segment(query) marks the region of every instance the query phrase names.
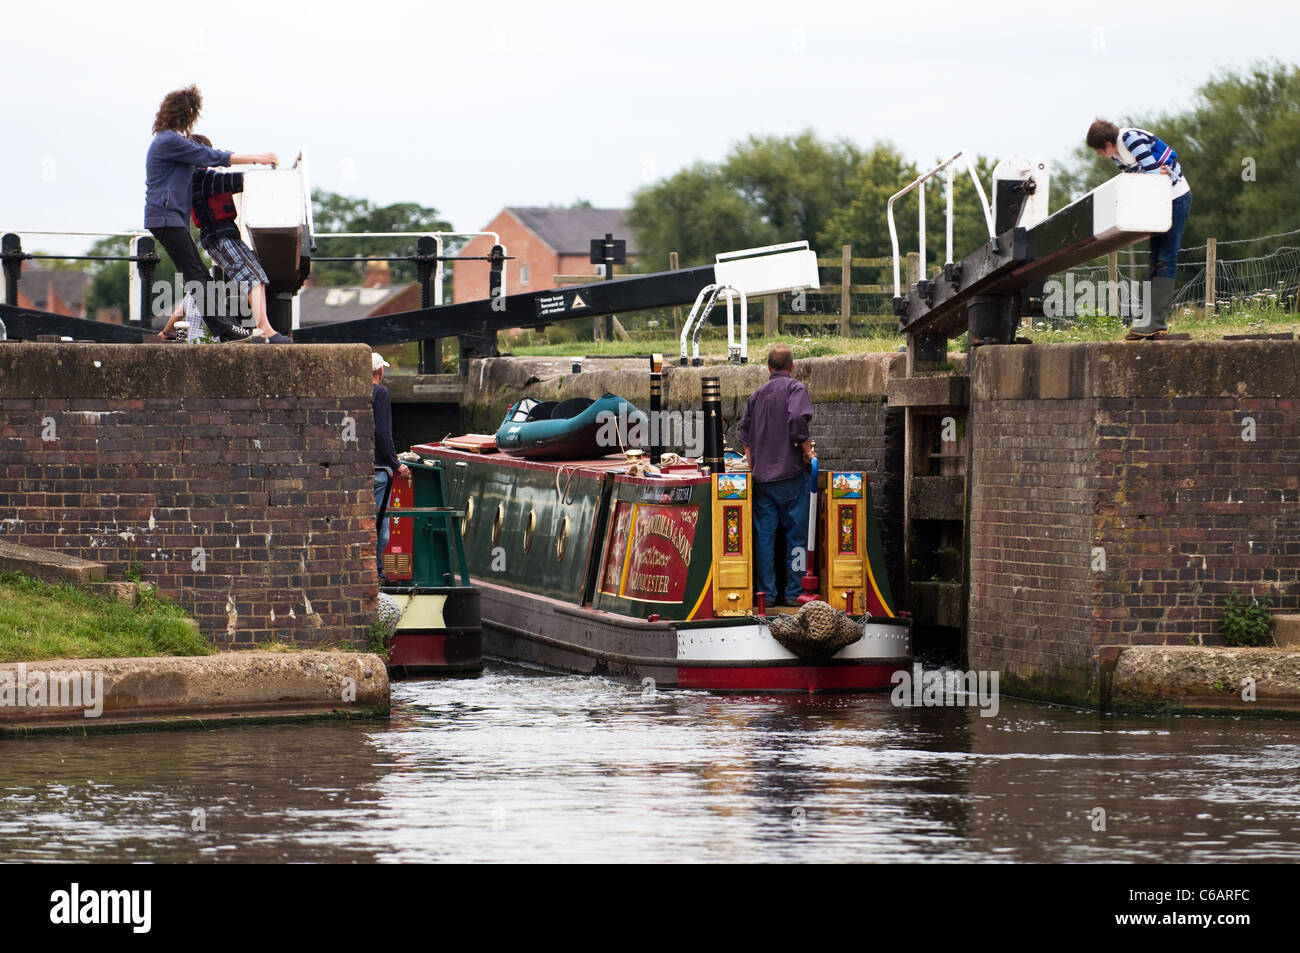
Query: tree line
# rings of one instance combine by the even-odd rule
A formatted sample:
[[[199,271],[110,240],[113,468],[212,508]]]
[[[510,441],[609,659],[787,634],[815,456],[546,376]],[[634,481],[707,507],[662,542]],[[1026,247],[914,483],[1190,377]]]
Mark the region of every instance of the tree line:
[[[946,156],[921,166],[905,157],[893,143],[881,140],[865,149],[846,140],[824,141],[808,131],[788,137],[748,137],[718,163],[699,163],[635,192],[630,215],[644,268],[657,271],[667,264],[669,251],[678,251],[682,266],[708,263],[720,251],[807,238],[821,254],[835,254],[842,244],[853,244],[855,257],[880,257],[892,254],[885,220],[888,197]],[[1300,68],[1266,62],[1239,74],[1217,75],[1198,88],[1192,106],[1183,112],[1109,117],[1122,126],[1138,126],[1154,132],[1176,149],[1193,191],[1193,206],[1184,237],[1184,248],[1202,244],[1209,235],[1225,241],[1300,229]],[[1063,161],[1053,161],[1050,208],[1053,212],[1117,173],[1113,162],[1098,157],[1082,143],[1085,128],[1079,128],[1080,145]],[[954,258],[961,258],[988,239],[976,192],[962,165],[954,187]],[[926,184],[926,231],[931,263],[942,255],[945,212],[944,179],[940,175]],[[917,248],[916,198],[910,195],[895,205],[900,250]],[[976,166],[991,201],[993,157],[979,157]]]

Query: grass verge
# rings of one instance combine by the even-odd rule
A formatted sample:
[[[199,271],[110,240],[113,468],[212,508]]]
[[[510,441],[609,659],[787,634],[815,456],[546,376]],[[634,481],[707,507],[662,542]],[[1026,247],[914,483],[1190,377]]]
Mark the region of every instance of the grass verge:
[[[36,661],[69,658],[110,658],[207,655],[213,652],[188,620],[182,607],[142,587],[139,603],[133,607],[76,588],[68,584],[51,585],[14,572],[0,574],[0,662]]]
[[[1228,335],[1295,332],[1300,329],[1300,314],[1263,306],[1248,310],[1224,311],[1206,316],[1202,310],[1178,306],[1168,320],[1171,332],[1190,333],[1194,340],[1216,340]],[[544,333],[527,332],[501,341],[502,349],[521,356],[616,356],[659,352],[672,359],[679,351],[679,339],[665,335],[637,337],[627,341],[595,342],[588,340],[547,341]],[[829,355],[896,351],[906,340],[901,334],[887,331],[880,332],[842,337],[837,334],[821,333],[815,336],[785,334],[770,339],[754,335],[750,340],[750,361],[761,361],[767,349],[779,342],[791,347],[797,359]],[[1055,343],[1122,340],[1127,329],[1119,318],[1101,314],[1076,318],[1067,323],[1041,318],[1023,322],[1017,333],[1037,343]],[[726,358],[726,329],[707,328],[699,341],[702,355],[716,359]],[[950,342],[949,350],[964,350],[964,335]]]

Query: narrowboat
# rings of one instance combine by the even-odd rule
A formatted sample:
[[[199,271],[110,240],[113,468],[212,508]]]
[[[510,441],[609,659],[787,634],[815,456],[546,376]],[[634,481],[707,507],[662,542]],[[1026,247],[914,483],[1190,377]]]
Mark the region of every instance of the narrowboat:
[[[471,584],[461,533],[463,510],[447,503],[444,462],[436,459],[407,459],[410,477],[394,480],[385,513],[379,518],[391,518],[389,544],[380,560],[387,580],[379,589],[395,601],[400,615],[387,647],[389,672],[393,677],[414,676],[475,675],[483,669],[480,590]]]
[[[539,668],[628,678],[658,687],[733,692],[843,692],[889,690],[893,673],[911,666],[910,622],[895,607],[884,566],[866,472],[821,472],[816,495],[815,595],[834,611],[846,644],[829,653],[825,646],[783,636],[805,613],[754,605],[751,483],[748,471],[726,469],[719,425],[710,439],[708,394],[706,381],[704,457],[648,467],[637,451],[569,460],[474,452],[440,443],[411,446],[422,467],[441,468],[446,482],[446,506],[463,514],[459,528],[472,582],[480,594],[484,655]]]

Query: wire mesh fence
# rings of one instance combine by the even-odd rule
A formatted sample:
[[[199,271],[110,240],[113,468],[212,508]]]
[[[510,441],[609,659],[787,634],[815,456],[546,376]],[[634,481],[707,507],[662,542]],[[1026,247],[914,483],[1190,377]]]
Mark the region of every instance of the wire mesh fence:
[[[1297,288],[1300,283],[1300,229],[1264,236],[1215,242],[1212,252],[1209,243],[1181,249],[1176,266],[1174,307],[1197,312],[1207,308],[1218,313],[1265,310],[1295,311]],[[1119,280],[1145,281],[1150,275],[1150,251],[1145,248],[1136,247],[1117,253]],[[1070,270],[1076,281],[1085,279],[1100,283],[1108,280],[1108,265],[1105,258]],[[1211,269],[1213,273],[1213,293],[1210,289]]]

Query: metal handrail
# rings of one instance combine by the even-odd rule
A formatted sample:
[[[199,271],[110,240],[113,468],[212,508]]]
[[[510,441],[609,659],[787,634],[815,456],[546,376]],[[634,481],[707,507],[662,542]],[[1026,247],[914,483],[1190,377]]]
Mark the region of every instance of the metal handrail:
[[[747,363],[747,325],[748,321],[747,298],[744,291],[731,285],[723,285],[718,292],[726,295],[727,305],[728,337],[728,356],[730,362],[738,358],[740,363]],[[738,294],[740,301],[740,349],[735,348],[733,333],[733,300]]]
[[[965,157],[967,168],[979,196],[990,240],[996,238],[993,215],[985,191],[976,171],[972,157],[962,149],[891,196],[887,203],[887,220],[893,255],[894,298],[900,297],[900,255],[893,209],[896,200],[924,183],[941,171],[947,170],[946,179],[947,204],[946,217],[946,263],[952,263],[953,207],[953,178],[952,165],[957,159]],[[920,273],[924,278],[926,254],[925,221],[925,192],[922,188],[918,194],[919,218],[919,243]]]
[[[499,233],[488,231],[465,232],[457,231],[419,231],[415,232],[341,232],[321,233],[313,238],[400,238],[413,237],[418,238],[429,237],[435,241],[435,270],[432,282],[434,307],[443,305],[444,263],[444,237],[490,237],[495,245],[501,246],[503,253],[508,255],[508,250],[501,242]],[[503,269],[501,275],[501,297],[507,295],[507,272]]]

